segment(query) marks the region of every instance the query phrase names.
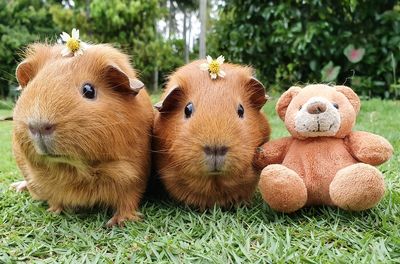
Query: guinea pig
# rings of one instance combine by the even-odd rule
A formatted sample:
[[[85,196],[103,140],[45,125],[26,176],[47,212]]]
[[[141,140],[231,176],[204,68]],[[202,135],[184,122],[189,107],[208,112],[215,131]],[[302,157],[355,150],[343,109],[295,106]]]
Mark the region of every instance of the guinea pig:
[[[261,144],[269,139],[270,129],[267,119],[260,110],[267,100],[264,86],[256,79],[252,75],[253,70],[249,67],[230,64],[222,64],[221,68],[227,75],[223,78],[211,79],[208,72],[203,71],[198,67],[205,61],[199,60],[183,66],[171,75],[160,102],[155,105],[156,111],[154,123],[154,161],[158,176],[169,194],[177,200],[189,206],[203,210],[217,205],[223,208],[227,208],[241,204],[247,204],[250,200],[258,183],[260,170],[252,166],[252,161],[256,148]]]
[[[62,45],[50,45],[36,43],[27,48],[25,58],[17,67],[16,76],[22,90],[13,113],[14,124],[13,129],[13,150],[16,162],[26,180],[11,185],[19,191],[27,189],[34,199],[47,201],[49,207],[48,211],[59,213],[65,209],[85,208],[99,205],[116,210],[111,219],[107,222],[107,226],[123,225],[126,220],[139,220],[138,206],[145,190],[150,169],[150,143],[154,112],[149,96],[143,88],[144,84],[137,79],[135,71],[130,65],[128,56],[108,45],[92,45],[81,55],[73,57],[65,57],[61,55]]]

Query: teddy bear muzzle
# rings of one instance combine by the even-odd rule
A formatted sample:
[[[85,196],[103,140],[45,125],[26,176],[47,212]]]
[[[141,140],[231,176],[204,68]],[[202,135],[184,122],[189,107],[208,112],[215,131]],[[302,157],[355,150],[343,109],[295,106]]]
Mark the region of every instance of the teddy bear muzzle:
[[[312,97],[301,107],[295,117],[295,129],[300,135],[308,137],[333,136],[336,134],[340,127],[340,114],[339,110],[335,107],[333,103],[322,97]]]

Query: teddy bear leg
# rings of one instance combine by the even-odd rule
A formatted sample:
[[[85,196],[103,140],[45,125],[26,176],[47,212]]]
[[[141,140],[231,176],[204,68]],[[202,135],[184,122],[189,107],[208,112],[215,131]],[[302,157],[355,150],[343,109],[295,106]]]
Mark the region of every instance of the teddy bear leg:
[[[370,165],[362,163],[353,164],[338,171],[330,185],[329,190],[330,196],[334,204],[339,207],[346,210],[357,211],[365,210],[373,207],[380,201],[384,194],[385,188],[384,180],[381,172],[376,168]]]
[[[303,207],[307,201],[307,190],[304,182],[296,172],[282,165],[276,164],[265,167],[261,173],[259,184],[259,188],[263,198],[271,208],[277,211],[288,213],[293,212]]]

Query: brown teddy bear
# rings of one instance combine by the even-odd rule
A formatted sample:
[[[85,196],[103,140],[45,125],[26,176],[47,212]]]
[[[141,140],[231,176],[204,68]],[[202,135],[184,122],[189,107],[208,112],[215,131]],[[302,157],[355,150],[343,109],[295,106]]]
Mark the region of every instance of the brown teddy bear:
[[[393,152],[393,148],[387,140],[380,136],[366,132],[358,131],[352,131],[358,113],[360,109],[360,101],[358,97],[348,86],[331,86],[320,84],[313,84],[304,88],[292,87],[281,96],[276,105],[276,110],[279,116],[284,122],[291,136],[268,142],[258,149],[255,159],[256,165],[263,168],[259,184],[260,191],[264,199],[272,209],[287,213],[296,211],[306,205],[325,205],[336,206],[348,210],[358,211],[368,209],[376,205],[384,195],[385,187],[384,180],[381,172],[373,166],[387,162]]]

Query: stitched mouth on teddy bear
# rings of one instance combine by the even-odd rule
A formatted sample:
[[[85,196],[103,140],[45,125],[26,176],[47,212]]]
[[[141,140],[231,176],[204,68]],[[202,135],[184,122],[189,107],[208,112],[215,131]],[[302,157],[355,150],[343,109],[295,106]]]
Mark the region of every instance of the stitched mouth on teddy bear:
[[[337,108],[335,108],[333,104],[326,99],[321,97],[313,97],[308,100],[302,107],[298,112],[295,117],[295,130],[301,135],[309,137],[332,136],[336,134],[340,127],[340,114]]]

